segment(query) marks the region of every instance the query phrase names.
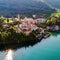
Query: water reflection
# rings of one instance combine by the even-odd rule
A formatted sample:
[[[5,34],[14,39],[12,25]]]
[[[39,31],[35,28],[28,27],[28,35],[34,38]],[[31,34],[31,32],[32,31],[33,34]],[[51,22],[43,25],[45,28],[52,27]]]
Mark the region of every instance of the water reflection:
[[[18,44],[20,43],[7,44],[0,44],[0,51],[4,51],[10,49],[16,50],[20,48],[25,47],[25,48],[31,46],[33,46],[39,42],[41,42],[42,39],[40,40],[33,41],[29,43]]]
[[[10,50],[6,50],[5,55],[5,59],[3,60],[13,60],[13,50],[9,49]]]
[[[52,34],[52,36],[57,37],[59,34],[60,36],[60,31],[55,31],[57,32],[51,32]]]

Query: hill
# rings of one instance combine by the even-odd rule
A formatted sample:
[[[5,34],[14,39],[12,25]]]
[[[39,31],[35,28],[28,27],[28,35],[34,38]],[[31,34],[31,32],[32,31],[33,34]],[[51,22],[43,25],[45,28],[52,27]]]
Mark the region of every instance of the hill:
[[[53,9],[47,5],[43,2],[36,0],[9,0],[11,1],[7,0],[0,0],[0,15],[2,15],[8,17],[16,16],[18,14],[30,16],[34,15],[32,14],[43,15],[48,16],[49,15],[55,11],[55,9]]]

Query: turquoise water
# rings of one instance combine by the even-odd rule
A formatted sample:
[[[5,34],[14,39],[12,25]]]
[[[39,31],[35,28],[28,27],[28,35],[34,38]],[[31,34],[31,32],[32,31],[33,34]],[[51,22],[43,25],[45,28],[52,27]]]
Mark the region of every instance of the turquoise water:
[[[4,52],[0,51],[0,60],[4,60],[6,58],[6,55],[8,55],[8,58],[9,58],[9,56],[14,59],[10,59],[10,60],[60,60],[60,34],[57,35],[54,35],[54,36],[53,35],[46,39],[43,39],[42,41],[37,44],[36,44],[34,46],[31,47],[31,46],[27,47],[26,48],[24,47],[16,50],[13,50],[13,52],[9,52],[9,53],[5,54],[6,53],[6,51],[3,51]],[[12,56],[12,53],[13,53],[13,56]],[[6,60],[9,60],[9,59],[6,59]],[[11,51],[12,51],[12,50]]]

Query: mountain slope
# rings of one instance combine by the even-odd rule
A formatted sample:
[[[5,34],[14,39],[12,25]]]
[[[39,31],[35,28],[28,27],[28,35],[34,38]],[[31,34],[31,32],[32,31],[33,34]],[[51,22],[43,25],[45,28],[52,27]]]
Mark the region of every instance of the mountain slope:
[[[60,9],[60,0],[43,0],[52,6],[58,9]]]
[[[11,1],[7,0],[0,0],[0,15],[8,16],[9,17],[19,14],[26,15],[30,15],[30,16],[34,14],[49,14],[55,11],[55,10],[49,7],[49,6],[42,2],[37,0],[9,0]]]

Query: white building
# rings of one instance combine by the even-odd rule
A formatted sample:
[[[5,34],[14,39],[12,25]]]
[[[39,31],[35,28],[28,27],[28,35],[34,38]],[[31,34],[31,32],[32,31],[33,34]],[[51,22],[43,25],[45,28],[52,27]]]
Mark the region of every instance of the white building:
[[[39,19],[35,19],[37,20],[37,24],[45,23],[46,20],[43,18],[37,18]]]

